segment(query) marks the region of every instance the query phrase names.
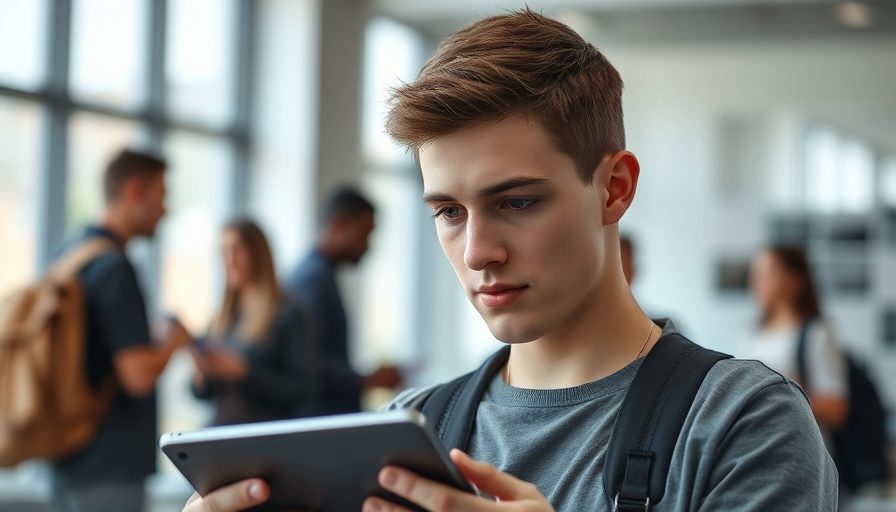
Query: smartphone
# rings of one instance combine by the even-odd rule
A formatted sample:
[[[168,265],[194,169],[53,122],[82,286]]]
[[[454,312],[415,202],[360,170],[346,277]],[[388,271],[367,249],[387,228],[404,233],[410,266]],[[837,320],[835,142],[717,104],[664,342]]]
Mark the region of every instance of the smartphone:
[[[260,477],[270,485],[271,497],[267,502],[251,509],[257,511],[305,510],[338,512],[360,510],[364,499],[373,495],[395,502],[412,511],[424,510],[383,489],[377,483],[378,471],[387,464],[406,468],[424,477],[472,493],[476,491],[460,475],[444,448],[427,425],[424,416],[416,410],[407,409],[380,413],[364,413],[209,428],[188,432],[174,432],[163,435],[160,440],[161,449],[201,496],[216,489],[247,478]]]

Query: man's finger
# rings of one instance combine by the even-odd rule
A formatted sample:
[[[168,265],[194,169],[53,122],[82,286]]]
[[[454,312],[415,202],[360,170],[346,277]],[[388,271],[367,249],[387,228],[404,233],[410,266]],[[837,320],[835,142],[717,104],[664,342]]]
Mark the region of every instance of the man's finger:
[[[256,479],[243,481],[214,491],[195,501],[196,495],[188,502],[183,512],[237,512],[261,503],[268,499],[270,493],[269,488],[264,481]]]
[[[431,512],[493,510],[495,503],[456,488],[429,480],[404,469],[393,466],[387,466],[380,471],[378,481],[382,487],[418,505]],[[370,499],[365,502],[364,510],[395,511],[404,511],[405,509],[393,504],[384,503],[380,500]],[[380,508],[371,508],[376,503]]]
[[[479,490],[494,496],[504,501],[513,501],[525,499],[543,499],[540,492],[534,485],[516,478],[500,471],[492,465],[474,460],[460,450],[454,448],[449,455],[464,478],[476,486]]]

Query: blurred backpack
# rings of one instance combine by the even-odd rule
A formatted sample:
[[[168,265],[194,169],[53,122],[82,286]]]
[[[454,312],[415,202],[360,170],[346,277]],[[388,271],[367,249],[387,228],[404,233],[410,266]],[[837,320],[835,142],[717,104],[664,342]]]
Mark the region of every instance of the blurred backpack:
[[[841,428],[831,431],[834,448],[833,458],[840,476],[840,482],[853,492],[867,483],[883,481],[889,477],[886,422],[886,413],[875,385],[863,367],[850,356],[844,352],[844,358],[846,365],[848,393],[848,413],[844,424]],[[801,381],[810,389],[811,376],[808,372],[805,360],[808,330],[814,320],[809,320],[801,329],[797,349],[797,368]]]
[[[98,391],[88,380],[85,363],[85,297],[77,272],[100,255],[118,250],[113,242],[103,237],[94,237],[76,246],[51,267],[39,281],[4,298],[0,303],[0,467],[8,467],[30,458],[58,459],[74,452],[88,443],[111,405],[115,390],[114,379],[108,379]]]

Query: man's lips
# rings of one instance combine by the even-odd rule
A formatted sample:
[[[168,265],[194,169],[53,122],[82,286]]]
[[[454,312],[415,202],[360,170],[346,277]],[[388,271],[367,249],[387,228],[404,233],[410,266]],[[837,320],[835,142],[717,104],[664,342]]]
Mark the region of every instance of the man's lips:
[[[520,286],[497,284],[495,285],[483,286],[477,289],[477,296],[482,301],[483,305],[489,308],[499,308],[507,306],[515,302],[529,286]]]

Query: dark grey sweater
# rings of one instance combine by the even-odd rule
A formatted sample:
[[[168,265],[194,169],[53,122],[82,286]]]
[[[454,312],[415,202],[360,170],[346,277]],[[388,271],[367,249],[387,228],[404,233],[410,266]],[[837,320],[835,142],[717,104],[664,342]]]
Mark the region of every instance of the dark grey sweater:
[[[822,441],[807,401],[799,387],[756,361],[727,360],[717,363],[704,380],[687,417],[673,455],[664,498],[650,510],[655,511],[834,511],[837,507],[837,473]],[[612,498],[605,495],[602,479],[605,451],[621,402],[643,358],[605,378],[573,388],[553,390],[516,389],[505,384],[500,375],[495,377],[479,407],[468,453],[473,457],[491,463],[503,471],[535,484],[557,510],[570,512],[612,510]],[[401,408],[432,388],[405,391],[388,408]]]

